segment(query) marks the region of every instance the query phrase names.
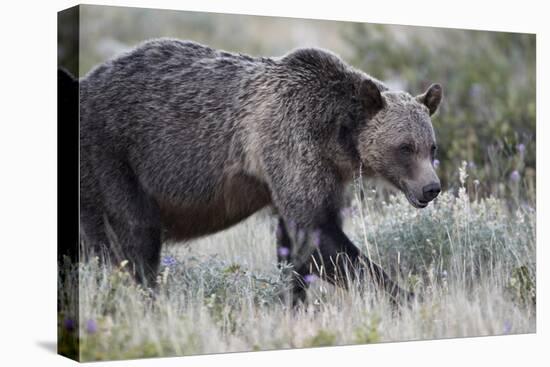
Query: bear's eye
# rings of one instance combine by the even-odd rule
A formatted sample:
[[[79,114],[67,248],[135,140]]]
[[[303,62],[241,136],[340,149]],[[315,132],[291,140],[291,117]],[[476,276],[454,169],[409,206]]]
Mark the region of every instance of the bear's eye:
[[[431,146],[431,151],[430,151],[432,159],[435,158],[436,153],[437,151],[437,147],[434,145]]]
[[[409,144],[403,144],[399,147],[399,151],[404,155],[409,155],[414,153],[414,148]]]

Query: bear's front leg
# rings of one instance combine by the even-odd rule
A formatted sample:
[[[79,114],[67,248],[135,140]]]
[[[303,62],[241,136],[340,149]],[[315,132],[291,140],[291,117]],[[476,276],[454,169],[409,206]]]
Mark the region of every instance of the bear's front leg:
[[[319,233],[318,251],[314,251],[312,255],[312,260],[304,265],[308,270],[313,268],[309,265],[312,261],[324,264],[325,278],[332,283],[342,287],[347,288],[351,280],[369,278],[373,280],[377,286],[386,291],[390,297],[392,302],[397,303],[401,301],[410,301],[414,298],[414,294],[399,287],[397,283],[392,280],[381,267],[373,262],[357,248],[345,234],[342,230],[339,221],[331,221],[320,226]],[[298,271],[301,272],[307,271],[305,268]]]
[[[292,259],[296,257],[295,251],[296,247],[293,246],[293,242],[290,237],[289,231],[295,234],[295,224],[292,222],[288,224],[281,218],[279,218],[276,234],[277,246],[277,257],[279,266],[286,264],[292,264],[293,260]],[[305,302],[307,294],[306,293],[308,286],[308,282],[306,282],[302,276],[293,269],[288,269],[292,271],[292,274],[285,274],[291,278],[290,291],[291,301],[294,306]]]
[[[279,156],[273,154],[265,158],[268,180],[274,204],[284,224],[280,229],[282,234],[279,249],[286,246],[290,251],[290,261],[294,268],[293,292],[299,299],[295,299],[295,303],[305,298],[305,291],[311,280],[318,276],[334,284],[347,288],[350,282],[356,279],[371,278],[391,296],[392,302],[412,298],[412,294],[400,288],[383,270],[364,255],[359,250],[342,231],[339,213],[343,200],[343,188],[345,184],[338,170],[331,161],[304,148],[306,151],[294,155],[295,159],[281,160]],[[307,146],[309,150],[315,147]]]
[[[381,267],[374,263],[357,248],[349,239],[342,230],[341,222],[338,216],[328,214],[322,217],[329,218],[325,223],[309,228],[301,228],[293,222],[286,223],[281,217],[277,230],[277,253],[279,263],[290,262],[293,266],[293,274],[291,287],[292,303],[296,305],[306,300],[306,291],[312,281],[318,277],[326,280],[340,287],[347,288],[352,280],[371,278],[377,285],[388,293],[392,302],[396,304],[402,301],[411,301],[414,297],[413,293],[406,291],[398,286],[384,271]]]

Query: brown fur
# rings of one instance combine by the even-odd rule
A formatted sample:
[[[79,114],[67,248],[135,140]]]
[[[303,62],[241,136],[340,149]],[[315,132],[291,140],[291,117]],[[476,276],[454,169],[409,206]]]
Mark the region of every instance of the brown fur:
[[[139,280],[153,282],[158,267],[162,239],[187,240],[228,228],[264,207],[272,206],[280,217],[281,245],[291,248],[290,261],[294,264],[297,299],[303,299],[303,277],[311,272],[321,272],[329,281],[345,286],[341,278],[349,264],[371,276],[393,296],[406,295],[381,269],[360,253],[343,232],[339,215],[346,183],[364,166],[364,172],[385,178],[404,191],[414,205],[426,194],[425,185],[434,176],[424,163],[428,158],[427,151],[435,141],[429,115],[439,104],[441,88],[435,85],[417,99],[404,92],[392,92],[380,81],[348,65],[331,52],[315,49],[299,49],[279,58],[258,58],[215,50],[193,42],[174,40],[152,40],[128,53],[98,66],[80,81],[81,238],[90,250],[103,250],[115,260],[129,259],[136,267]],[[405,141],[415,150],[405,158],[397,152]]]

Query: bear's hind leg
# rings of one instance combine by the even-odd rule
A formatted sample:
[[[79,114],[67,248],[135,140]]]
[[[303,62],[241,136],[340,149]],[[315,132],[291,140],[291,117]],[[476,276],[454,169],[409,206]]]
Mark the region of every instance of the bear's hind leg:
[[[103,167],[110,167],[109,172],[105,172],[100,177],[100,183],[104,197],[106,226],[112,253],[116,262],[128,260],[135,273],[137,281],[147,286],[154,287],[160,260],[161,242],[161,228],[159,208],[155,200],[144,191],[134,173],[126,163],[118,162],[109,165],[106,161]]]
[[[98,256],[102,259],[108,260],[112,258],[111,249],[107,235],[105,226],[103,206],[99,201],[94,205],[85,204],[81,198],[80,215],[80,241],[82,246],[80,253],[80,260],[84,260],[88,259],[92,256]],[[70,257],[78,261],[78,254],[76,258]]]

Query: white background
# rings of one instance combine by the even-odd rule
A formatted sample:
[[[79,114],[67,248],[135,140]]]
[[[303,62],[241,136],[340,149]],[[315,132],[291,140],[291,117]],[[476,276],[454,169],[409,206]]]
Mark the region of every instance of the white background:
[[[0,13],[0,270],[0,366],[28,365],[33,366],[70,365],[75,363],[55,354],[56,326],[56,31],[57,11],[78,4],[71,1],[4,1]],[[100,363],[93,365],[164,366],[271,366],[313,365],[318,366],[378,365],[466,366],[470,365],[511,366],[550,366],[548,312],[548,272],[543,267],[548,264],[548,222],[548,158],[549,77],[549,12],[544,7],[545,1],[490,2],[462,0],[449,3],[442,1],[333,1],[324,3],[300,1],[223,1],[203,0],[187,1],[149,0],[145,1],[98,1],[97,4],[134,6],[328,19],[537,33],[537,166],[538,232],[537,240],[538,290],[537,335],[459,339],[268,352],[245,353]]]

